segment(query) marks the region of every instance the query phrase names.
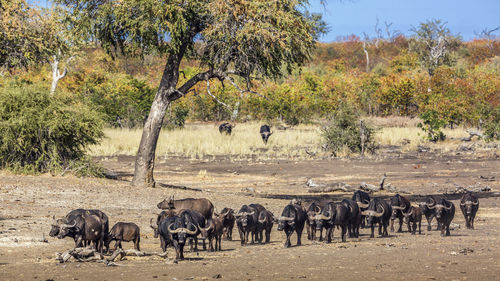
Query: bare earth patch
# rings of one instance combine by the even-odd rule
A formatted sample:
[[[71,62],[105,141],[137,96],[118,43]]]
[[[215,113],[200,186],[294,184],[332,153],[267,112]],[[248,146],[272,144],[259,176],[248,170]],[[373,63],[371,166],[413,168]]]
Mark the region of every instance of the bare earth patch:
[[[207,197],[220,210],[225,207],[239,208],[243,204],[259,202],[278,216],[288,200],[261,198],[270,194],[310,195],[304,184],[309,177],[319,182],[343,182],[354,186],[362,182],[377,184],[383,174],[387,173],[387,183],[415,194],[441,193],[455,188],[455,184],[465,186],[478,184],[489,185],[494,193],[500,191],[500,163],[499,159],[456,156],[448,157],[422,154],[417,157],[403,157],[343,160],[338,159],[243,161],[232,161],[229,157],[207,160],[160,160],[156,169],[156,180],[160,183],[202,189],[200,192],[169,188],[139,189],[129,186],[133,167],[133,157],[121,156],[100,159],[104,166],[117,173],[119,180],[43,176],[19,176],[6,173],[0,174],[0,280],[210,280],[219,277],[223,280],[287,280],[291,279],[324,280],[382,280],[395,279],[418,280],[496,280],[500,274],[500,197],[480,198],[480,208],[476,221],[476,230],[467,230],[456,200],[457,209],[454,222],[461,226],[451,231],[453,236],[442,238],[437,231],[428,232],[423,222],[423,235],[412,235],[408,233],[391,233],[389,238],[369,238],[369,229],[362,229],[361,239],[350,239],[345,243],[339,242],[339,233],[335,231],[333,244],[309,242],[303,234],[303,246],[283,249],[284,234],[273,229],[270,244],[243,246],[237,241],[222,241],[223,252],[186,252],[187,259],[176,264],[170,259],[176,254],[172,249],[168,250],[169,260],[158,257],[128,257],[116,267],[107,267],[101,263],[84,263],[74,262],[59,264],[55,259],[55,253],[72,248],[73,242],[68,239],[60,240],[48,236],[52,216],[61,217],[74,208],[99,208],[109,216],[111,225],[118,221],[136,222],[141,228],[141,249],[148,251],[159,251],[159,240],[152,237],[149,220],[158,210],[155,204],[173,193],[177,197]],[[495,181],[482,181],[479,177],[495,177]],[[133,248],[132,243],[125,243],[124,248]],[[40,242],[44,236],[49,243]],[[235,228],[234,237],[239,238]],[[293,235],[292,244],[296,241]]]

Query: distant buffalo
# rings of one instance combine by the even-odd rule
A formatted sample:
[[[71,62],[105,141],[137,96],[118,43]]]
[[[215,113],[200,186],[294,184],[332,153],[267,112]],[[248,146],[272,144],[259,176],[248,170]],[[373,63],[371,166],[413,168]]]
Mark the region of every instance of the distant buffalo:
[[[264,125],[260,127],[260,134],[264,143],[267,144],[269,138],[273,133],[268,125]]]
[[[222,135],[224,133],[231,136],[232,130],[235,126],[231,124],[226,122],[226,123],[221,124],[219,127],[219,131]]]

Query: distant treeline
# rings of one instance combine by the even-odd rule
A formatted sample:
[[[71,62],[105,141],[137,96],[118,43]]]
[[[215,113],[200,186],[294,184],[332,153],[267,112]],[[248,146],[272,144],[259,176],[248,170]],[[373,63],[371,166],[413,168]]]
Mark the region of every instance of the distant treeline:
[[[435,115],[444,123],[454,125],[459,124],[480,125],[493,115],[500,105],[500,41],[484,39],[458,43],[451,53],[449,61],[436,66],[430,76],[418,52],[412,49],[412,39],[401,36],[392,39],[364,41],[352,35],[343,42],[329,43],[319,43],[311,60],[308,64],[281,81],[257,80],[251,85],[255,93],[242,91],[226,81],[224,84],[212,81],[209,89],[205,83],[199,84],[192,92],[172,104],[164,124],[171,127],[183,126],[185,120],[213,121],[230,120],[240,121],[255,120],[281,121],[290,124],[306,123],[331,116],[340,103],[348,103],[366,115],[384,116],[389,115],[414,116],[425,114]],[[104,117],[109,126],[133,127],[140,126],[147,115],[163,70],[165,58],[152,55],[134,59],[119,57],[113,59],[98,47],[89,47],[70,65],[67,76],[59,82],[58,94],[63,92],[89,104]],[[0,83],[50,83],[50,69],[45,65],[28,71],[20,70],[14,75],[5,76]],[[198,69],[195,61],[185,61],[182,66],[181,80],[189,79]],[[236,81],[241,85],[246,81]]]

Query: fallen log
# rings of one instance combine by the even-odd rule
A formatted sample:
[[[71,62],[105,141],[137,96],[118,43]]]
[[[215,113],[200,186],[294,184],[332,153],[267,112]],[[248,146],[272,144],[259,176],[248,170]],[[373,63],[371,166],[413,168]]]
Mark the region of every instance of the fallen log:
[[[80,262],[90,262],[94,261],[98,262],[102,262],[109,266],[110,265],[120,265],[113,263],[117,260],[122,260],[126,256],[136,256],[140,257],[151,256],[157,256],[165,258],[167,257],[167,253],[149,252],[138,251],[134,249],[122,250],[124,249],[118,249],[114,251],[112,255],[106,258],[100,253],[93,248],[93,246],[83,247],[75,248],[68,250],[62,253],[56,253],[56,259],[61,263],[67,262],[72,258]]]
[[[348,192],[355,191],[356,189],[347,184],[342,182],[330,183],[317,183],[312,180],[313,179],[308,179],[305,184],[308,188],[309,186],[308,192],[311,193],[333,192],[338,191],[344,192]]]
[[[476,136],[480,139],[484,137],[482,133],[478,131],[476,131],[468,130],[469,136],[467,137],[461,138],[461,141],[465,141],[467,142],[471,141],[474,136]]]

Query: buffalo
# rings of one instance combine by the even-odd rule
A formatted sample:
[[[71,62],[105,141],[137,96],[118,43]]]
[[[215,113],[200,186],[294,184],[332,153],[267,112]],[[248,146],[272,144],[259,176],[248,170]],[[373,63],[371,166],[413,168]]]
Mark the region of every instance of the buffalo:
[[[234,215],[234,210],[230,208],[224,208],[221,213],[217,216],[223,220],[223,228],[224,236],[227,240],[231,241],[232,239],[232,234],[236,218]]]
[[[431,225],[432,221],[435,216],[435,211],[432,207],[431,209],[430,206],[433,206],[443,198],[441,196],[433,195],[428,195],[425,200],[425,201],[419,204],[424,216],[425,216],[428,224],[427,226],[427,230],[431,232]],[[436,230],[439,230],[440,228],[439,222]]]
[[[346,236],[347,228],[349,217],[349,209],[344,204],[340,203],[336,203],[330,202],[326,207],[322,209],[321,213],[316,215],[316,230],[320,230],[324,227],[326,231],[325,235],[328,243],[330,243],[332,239],[335,226],[341,226],[341,238],[344,243],[346,240]]]
[[[305,204],[304,207],[307,216],[306,219],[306,227],[308,238],[308,240],[315,240],[316,238],[316,223],[315,219],[316,215],[320,213],[322,208],[326,207],[329,203],[333,201],[329,200],[322,200],[320,201],[315,201],[308,203]],[[320,231],[319,237],[319,241],[322,241],[322,228]]]
[[[94,210],[76,209],[71,211],[62,219],[55,220],[53,216],[54,222],[51,226],[51,229],[48,235],[52,237],[57,237],[60,231],[60,225],[69,225],[73,223],[75,219],[81,216],[94,215],[98,216],[101,220],[103,224],[103,229],[105,237],[104,238],[105,240],[109,229],[109,220],[106,214],[99,210]],[[88,241],[84,240],[78,240],[75,232],[70,230],[69,232],[65,234],[65,237],[70,237],[74,239],[75,243],[75,247],[80,247],[86,245]]]
[[[428,205],[427,207],[434,211],[435,216],[441,231],[441,236],[450,236],[450,230],[449,228],[452,220],[453,220],[455,212],[455,207],[453,203],[443,198],[442,198],[433,205]]]
[[[365,211],[367,209],[370,202],[370,198],[369,194],[363,191],[359,190],[357,191],[355,191],[351,199],[352,200],[356,202],[360,208],[361,211]],[[361,217],[361,227],[365,227],[365,217],[363,214]]]
[[[359,236],[359,231],[361,223],[361,212],[357,202],[348,199],[344,199],[341,203],[348,209],[349,216],[348,217],[348,234],[350,238],[358,238]]]
[[[273,133],[268,125],[262,125],[260,128],[260,134],[264,143],[267,144],[269,138]]]
[[[105,233],[103,221],[100,217],[96,215],[89,214],[84,216],[81,215],[74,218],[72,222],[67,224],[65,223],[59,225],[59,232],[56,236],[60,239],[68,236],[70,237],[74,237],[76,245],[82,245],[83,241],[93,242],[96,250],[102,253],[103,252],[103,248]]]
[[[408,225],[409,232],[412,232],[413,236],[416,232],[417,223],[418,221],[418,230],[420,235],[422,233],[421,232],[422,211],[420,207],[415,207],[410,205],[408,209],[408,212],[402,211],[402,214],[404,218],[404,222]]]
[[[254,208],[247,205],[243,205],[235,216],[241,242],[241,245],[245,245],[248,241],[248,236],[250,235],[252,240],[251,243],[254,244],[254,237],[258,238],[259,225],[258,218],[259,212]]]
[[[205,220],[203,216],[199,213],[196,211],[186,209],[179,212],[178,216],[183,219],[184,225],[187,228],[190,224],[194,224],[197,228],[197,232],[193,235],[190,236],[194,242],[194,250],[198,252],[198,239],[197,237],[200,233],[200,228],[205,227]],[[204,238],[203,241],[203,249],[206,250],[206,246]],[[191,242],[191,251],[193,250],[192,246],[193,246]]]
[[[186,209],[196,211],[201,214],[207,220],[213,217],[212,216],[214,211],[214,207],[212,203],[208,199],[202,198],[196,199],[192,198],[188,198],[176,200],[175,201],[172,195],[170,198],[166,199],[156,205],[160,209],[174,209],[178,212],[181,210]]]
[[[305,224],[306,218],[306,213],[304,209],[300,206],[295,204],[288,204],[283,210],[281,215],[278,219],[278,224],[277,231],[284,231],[286,235],[285,247],[290,247],[291,245],[290,238],[294,231],[296,232],[297,236],[297,246],[301,245],[301,237],[303,229]]]
[[[116,240],[114,250],[116,251],[117,247],[122,248],[121,242],[123,241],[127,242],[134,241],[134,248],[138,251],[140,251],[140,229],[135,223],[121,222],[117,222],[111,229],[107,236],[105,243],[106,247],[108,248],[111,241]]]
[[[224,219],[216,217],[218,218],[214,218],[207,221],[207,227],[205,228],[199,227],[201,234],[201,235],[204,239],[208,239],[211,252],[212,251],[221,251],[221,241],[223,233],[223,220]],[[215,238],[215,250],[213,246],[213,241]]]
[[[398,194],[397,194],[391,198],[391,204],[392,210],[390,227],[390,231],[394,233],[394,222],[397,217],[399,220],[399,227],[398,232],[402,232],[403,218],[404,220],[403,212],[409,212],[410,205],[410,201],[405,197]]]
[[[367,210],[362,211],[362,215],[366,216],[367,223],[371,228],[371,233],[370,238],[374,238],[374,226],[377,222],[380,225],[378,231],[380,236],[384,237],[388,236],[387,228],[389,224],[390,218],[392,213],[392,209],[390,205],[385,201],[381,199],[377,198],[372,198],[368,206]]]
[[[478,210],[479,206],[479,202],[478,197],[474,196],[470,191],[462,196],[460,203],[460,207],[465,219],[466,225],[466,227],[470,229],[474,229],[474,219]]]
[[[161,246],[164,253],[167,245],[171,245],[175,248],[176,252],[176,260],[184,259],[184,255],[183,253],[185,244],[187,240],[191,237],[193,237],[199,233],[197,226],[192,223],[186,223],[182,218],[178,216],[168,217],[161,221],[158,231],[162,243]]]
[[[261,211],[258,217],[258,221],[262,228],[265,232],[265,243],[269,243],[270,241],[270,237],[273,225],[275,219],[273,214],[269,211],[267,210],[263,210],[265,211]],[[262,238],[262,233],[261,236]]]
[[[231,124],[226,122],[219,126],[219,130],[220,134],[222,134],[224,133],[228,135],[231,135],[233,127],[236,127]]]

